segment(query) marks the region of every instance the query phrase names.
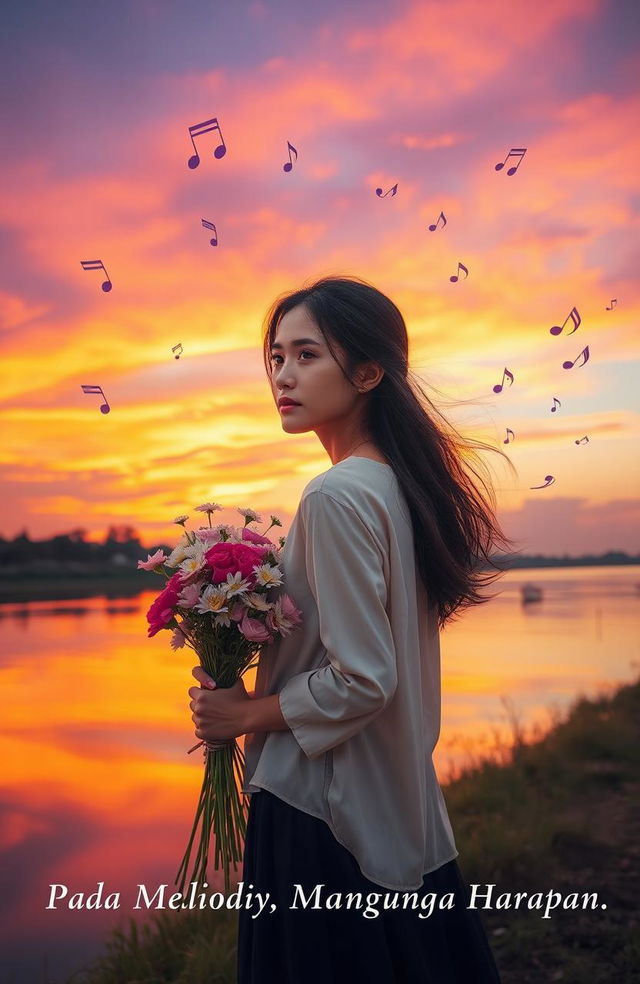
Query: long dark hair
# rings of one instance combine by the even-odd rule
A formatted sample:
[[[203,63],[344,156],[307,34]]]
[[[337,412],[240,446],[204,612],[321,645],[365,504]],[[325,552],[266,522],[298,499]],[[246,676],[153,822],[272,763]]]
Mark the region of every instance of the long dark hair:
[[[337,364],[341,364],[330,341],[335,340],[346,352],[346,378],[353,383],[353,371],[364,361],[374,361],[385,371],[381,380],[369,393],[368,433],[393,468],[408,505],[412,523],[417,564],[431,607],[437,608],[439,627],[456,618],[459,609],[491,600],[480,595],[478,589],[492,583],[505,569],[495,565],[489,554],[497,544],[509,548],[515,543],[500,529],[495,514],[495,496],[490,478],[486,482],[467,459],[472,457],[486,475],[487,469],[476,450],[491,450],[501,455],[515,472],[512,461],[497,447],[462,437],[435,406],[408,367],[408,334],[402,314],[387,296],[358,277],[325,276],[303,288],[280,296],[272,305],[265,318],[263,355],[268,378],[272,378],[271,346],[282,316],[302,303],[319,328]],[[469,473],[473,473],[486,492],[486,500]]]

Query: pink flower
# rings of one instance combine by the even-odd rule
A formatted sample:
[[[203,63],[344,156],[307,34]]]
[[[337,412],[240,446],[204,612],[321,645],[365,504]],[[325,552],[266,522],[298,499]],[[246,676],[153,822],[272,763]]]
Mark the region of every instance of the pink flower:
[[[158,549],[153,555],[148,554],[148,559],[145,561],[138,561],[137,568],[149,571],[153,570],[158,566],[164,563],[168,559],[168,555],[166,555],[162,549]]]
[[[239,624],[239,630],[250,642],[273,642],[273,637],[264,624],[259,620],[246,615]]]
[[[202,582],[187,583],[182,589],[177,601],[182,607],[189,608],[193,608],[199,600],[202,587]]]
[[[242,528],[242,539],[257,545],[265,545],[274,550],[274,545],[270,539],[246,527]]]
[[[182,575],[179,571],[168,580],[164,590],[160,593],[150,607],[147,613],[147,619],[149,623],[148,638],[167,626],[174,614],[173,607],[177,602],[181,589]]]
[[[228,574],[240,573],[243,580],[248,579],[250,588],[255,587],[256,579],[253,567],[262,564],[262,551],[256,548],[230,542],[219,542],[205,552],[206,561],[213,573],[213,580],[217,583],[226,581]]]
[[[282,615],[296,627],[302,624],[302,613],[295,605],[289,594],[282,594],[279,599],[281,603]]]
[[[195,536],[197,540],[203,543],[215,543],[221,540],[220,530],[217,528],[212,528],[202,527],[195,531]]]
[[[240,622],[246,613],[246,608],[241,602],[237,601],[231,605],[228,613],[232,621]]]
[[[301,624],[302,620],[302,612],[298,610],[289,596],[285,594],[279,597],[274,604],[273,608],[267,615],[265,620],[266,624],[272,631],[277,632],[284,636],[288,636],[292,630]]]

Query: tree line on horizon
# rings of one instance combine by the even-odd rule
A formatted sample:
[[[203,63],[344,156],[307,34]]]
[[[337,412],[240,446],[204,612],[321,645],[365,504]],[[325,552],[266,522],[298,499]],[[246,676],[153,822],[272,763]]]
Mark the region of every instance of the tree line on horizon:
[[[148,547],[143,545],[135,528],[127,524],[114,524],[109,526],[102,541],[91,541],[87,540],[88,530],[78,527],[42,540],[31,540],[26,528],[10,540],[0,534],[0,576],[15,573],[16,569],[49,570],[60,567],[79,565],[87,570],[104,568],[137,569],[137,560],[146,560],[148,555],[162,548],[168,555],[173,547],[161,543]],[[619,550],[596,554],[585,554],[580,556],[532,554],[493,555],[493,563],[506,569],[549,566],[629,565],[640,564],[640,554],[633,555]]]

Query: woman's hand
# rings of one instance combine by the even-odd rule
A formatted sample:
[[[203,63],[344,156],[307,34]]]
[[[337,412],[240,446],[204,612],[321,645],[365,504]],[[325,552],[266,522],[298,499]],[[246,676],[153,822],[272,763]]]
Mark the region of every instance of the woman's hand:
[[[188,692],[191,698],[190,705],[193,720],[196,726],[195,735],[202,740],[226,739],[235,738],[247,732],[246,722],[247,706],[250,699],[241,677],[231,688],[218,688],[201,666],[197,666],[192,669],[193,676],[201,683],[201,687],[191,687]]]

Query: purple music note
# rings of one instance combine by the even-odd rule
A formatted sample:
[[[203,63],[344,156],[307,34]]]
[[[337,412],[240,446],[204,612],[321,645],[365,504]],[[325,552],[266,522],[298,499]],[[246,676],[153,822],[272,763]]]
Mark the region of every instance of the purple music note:
[[[508,169],[506,174],[509,176],[513,175],[517,170],[526,152],[527,148],[512,148],[504,161],[495,165],[495,170],[498,171],[502,169],[509,157],[514,156],[514,157],[518,156],[520,158],[517,165]]]
[[[214,238],[211,239],[210,242],[212,246],[217,246],[218,242],[217,236],[217,232],[216,228],[214,224],[204,219],[201,220],[203,227],[213,231],[214,233]]]
[[[86,394],[101,394],[105,402],[99,408],[102,413],[106,414],[110,412],[110,408],[105,395],[101,387],[96,385],[87,385],[81,384],[82,391]]]
[[[578,367],[585,365],[589,359],[589,346],[587,345],[579,354],[574,361],[567,361],[563,362],[563,369],[570,369],[575,365],[579,358],[584,357],[584,360]]]
[[[447,224],[447,220],[443,212],[441,211],[440,215],[437,220],[436,224],[429,225],[429,231],[435,231],[439,222],[441,217],[443,220],[443,228]]]
[[[104,272],[107,278],[101,285],[103,292],[109,292],[112,288],[112,283],[102,261],[98,260],[92,260],[90,261],[80,261],[81,265],[84,270],[89,270],[102,269]]]
[[[515,439],[515,435],[513,431],[509,428],[508,427],[506,428],[507,438],[502,443],[506,444],[510,443],[509,433],[510,435],[511,433],[512,439]]]
[[[588,436],[584,436],[584,437],[574,442],[577,445],[585,443],[589,443],[589,439]]]
[[[567,335],[574,333],[578,328],[581,323],[581,318],[576,307],[574,306],[561,326],[555,326],[551,327],[550,332],[552,335],[556,336],[561,334],[565,325],[570,317],[574,324],[574,327],[571,331],[567,332]]]
[[[494,385],[493,390],[496,393],[502,392],[505,376],[509,377],[510,381],[510,385],[512,385],[514,378],[513,374],[505,367],[502,378],[501,383]]]
[[[219,134],[221,143],[213,150],[213,156],[217,159],[221,159],[226,153],[226,147],[217,118],[213,118],[203,122],[189,127],[190,138],[195,152],[188,160],[188,168],[193,169],[198,167],[200,163],[200,158],[196,146],[194,138],[210,131],[217,130]]]
[[[291,157],[291,152],[295,153],[296,160],[297,162],[298,154],[296,148],[289,142],[287,141],[288,152],[289,156],[289,161],[283,165],[283,170],[286,172],[291,172],[293,165]]]
[[[554,396],[553,401],[554,405],[552,406],[551,411],[552,412],[556,412],[557,408],[555,405],[557,403],[559,408],[561,406],[561,402],[556,398]]]
[[[458,262],[458,272],[462,269],[465,273],[465,278],[467,277],[469,272],[467,268],[462,263]],[[450,276],[450,282],[458,282],[458,274]]]
[[[530,489],[536,489],[543,488],[547,487],[555,482],[555,478],[551,475],[547,475],[549,476],[545,476],[545,480],[544,484],[540,486],[530,487]]]
[[[391,189],[383,194],[382,192],[382,188],[376,188],[376,195],[379,197],[386,197],[387,194],[391,193],[392,198],[397,192],[398,184],[397,182]]]
[[[179,359],[183,351],[182,343],[178,343],[178,344],[172,347],[172,352],[175,352],[179,347],[180,351],[176,356],[175,354],[175,359]]]
[[[613,308],[617,303],[617,299],[612,299],[611,306],[611,307],[606,306],[606,310],[612,310]]]

